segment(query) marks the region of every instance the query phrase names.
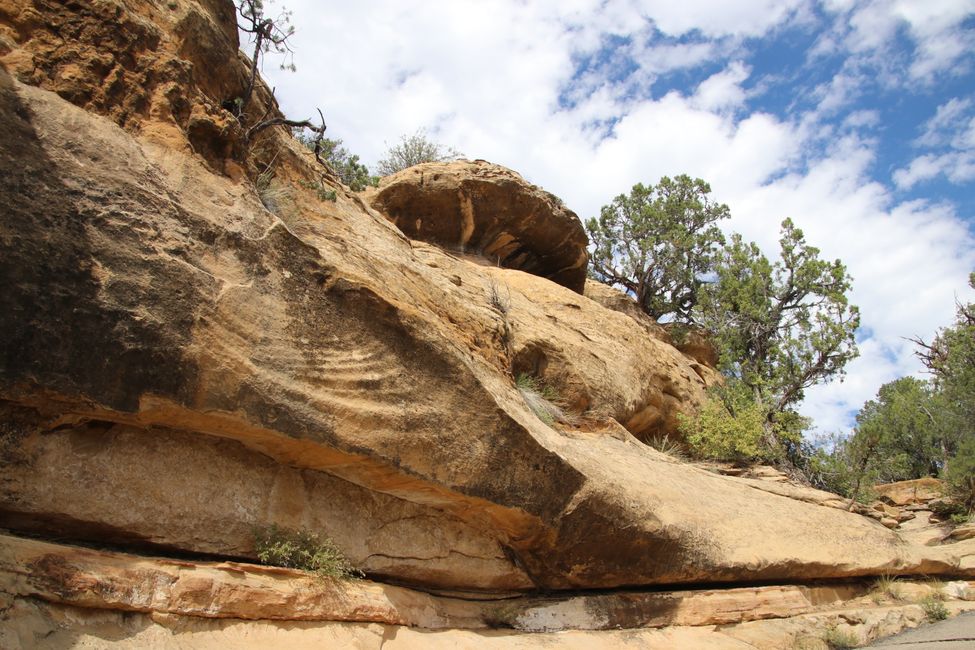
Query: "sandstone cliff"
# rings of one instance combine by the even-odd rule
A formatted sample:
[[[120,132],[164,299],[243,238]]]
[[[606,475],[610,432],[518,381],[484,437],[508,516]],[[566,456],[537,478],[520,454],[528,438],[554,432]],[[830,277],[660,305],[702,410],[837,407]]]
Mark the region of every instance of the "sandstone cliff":
[[[899,573],[971,577],[975,571],[975,545],[966,541],[935,547],[911,545],[876,521],[795,493],[680,463],[640,442],[675,430],[677,414],[694,412],[715,375],[706,345],[693,337],[678,349],[660,327],[627,310],[625,298],[584,282],[586,237],[571,211],[512,172],[480,161],[409,169],[361,197],[342,186],[283,128],[267,128],[249,142],[227,106],[246,84],[247,64],[239,54],[232,3],[216,0],[50,2],[2,0],[0,4],[0,236],[2,365],[0,371],[0,525],[15,534],[2,540],[4,609],[41,625],[66,626],[74,607],[173,615],[305,620],[299,582],[254,588],[277,598],[275,607],[247,602],[247,617],[216,597],[230,589],[213,576],[227,572],[245,581],[279,580],[275,571],[204,563],[254,560],[254,527],[275,524],[327,534],[372,579],[418,588],[521,598],[506,612],[442,615],[455,628],[466,618],[506,625],[533,606],[539,591],[803,580]],[[16,535],[107,546],[131,553],[185,558],[152,568],[120,553],[91,570],[70,547],[32,551]],[[524,373],[556,390],[569,417],[546,423],[514,383]],[[414,613],[369,617],[360,609],[318,605],[314,620],[374,621],[398,625],[433,625]],[[270,91],[259,85],[251,111],[275,113]],[[103,597],[141,583],[142,605]],[[166,583],[203,598],[187,610]],[[414,591],[410,607],[438,609]]]

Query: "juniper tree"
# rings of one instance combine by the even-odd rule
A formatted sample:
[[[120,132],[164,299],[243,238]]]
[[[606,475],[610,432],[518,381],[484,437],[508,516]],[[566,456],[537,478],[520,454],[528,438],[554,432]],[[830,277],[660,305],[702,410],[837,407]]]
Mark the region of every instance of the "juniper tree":
[[[619,195],[608,205],[602,207],[599,217],[589,219],[586,225],[593,248],[590,273],[597,280],[623,289],[634,297],[642,310],[655,319],[668,316],[682,322],[692,322],[696,318],[694,310],[705,274],[710,272],[724,238],[716,222],[729,216],[729,208],[710,199],[710,186],[702,180],[681,175],[674,178],[664,177],[654,186],[634,185],[629,195]]]

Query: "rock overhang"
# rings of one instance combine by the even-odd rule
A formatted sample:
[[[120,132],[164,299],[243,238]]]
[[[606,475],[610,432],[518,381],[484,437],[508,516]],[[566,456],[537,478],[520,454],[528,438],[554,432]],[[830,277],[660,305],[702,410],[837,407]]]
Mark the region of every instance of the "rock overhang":
[[[477,253],[500,266],[517,269],[547,278],[578,293],[583,293],[588,263],[588,238],[578,216],[566,207],[558,197],[527,182],[518,174],[504,167],[481,160],[461,161],[425,163],[408,168],[383,179],[377,189],[368,192],[367,199],[373,208],[382,213],[409,237],[464,251]]]

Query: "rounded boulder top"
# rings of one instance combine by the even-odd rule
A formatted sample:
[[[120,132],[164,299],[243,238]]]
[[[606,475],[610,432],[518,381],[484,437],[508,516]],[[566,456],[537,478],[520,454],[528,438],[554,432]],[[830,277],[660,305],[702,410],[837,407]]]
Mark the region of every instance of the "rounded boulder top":
[[[416,165],[384,178],[377,189],[368,194],[367,200],[409,237],[466,252],[479,254],[500,266],[517,269],[546,278],[581,294],[584,288],[588,261],[588,238],[578,216],[566,207],[558,197],[528,182],[513,170],[481,160],[471,161],[461,160]]]

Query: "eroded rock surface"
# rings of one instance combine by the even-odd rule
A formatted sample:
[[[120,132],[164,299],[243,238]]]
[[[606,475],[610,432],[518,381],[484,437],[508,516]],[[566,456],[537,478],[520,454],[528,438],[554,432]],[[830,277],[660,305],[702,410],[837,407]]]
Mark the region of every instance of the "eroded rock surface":
[[[29,3],[0,0],[0,205],[5,206],[0,223],[0,330],[4,343],[0,377],[0,511],[4,526],[28,533],[142,550],[251,558],[250,526],[277,523],[328,535],[373,577],[418,586],[492,593],[821,579],[883,574],[973,575],[975,556],[971,540],[938,547],[913,546],[877,522],[767,482],[719,475],[661,455],[635,438],[673,433],[679,413],[693,413],[714,375],[695,353],[682,353],[649,325],[580,294],[582,258],[542,264],[500,235],[477,235],[478,256],[411,239],[321,170],[285,129],[269,128],[245,147],[234,117],[221,107],[247,70],[237,58],[231,3],[214,1]],[[553,387],[573,417],[548,425],[533,411],[513,380],[524,372]],[[247,176],[273,162],[275,201],[259,196]],[[70,54],[85,68],[74,72],[56,43],[58,29],[75,35]],[[44,595],[17,591],[18,603],[29,609]],[[538,190],[536,210],[563,213]],[[485,261],[491,252],[503,252],[513,269]],[[336,201],[321,200],[315,187],[334,188]],[[8,567],[3,579],[22,580],[23,570]],[[263,86],[255,102],[271,100]]]
[[[903,595],[897,601],[875,592],[868,595],[869,585],[852,583],[759,587],[675,592],[659,591],[556,597],[530,596],[475,600],[438,596],[371,582],[321,579],[298,571],[234,563],[192,562],[133,556],[0,535],[0,644],[5,648],[64,648],[89,643],[108,648],[147,647],[273,647],[309,643],[362,647],[455,648],[559,646],[664,648],[685,647],[741,648],[783,648],[807,640],[821,640],[827,629],[841,627],[863,641],[917,624],[924,617],[920,606],[905,603],[939,593],[952,613],[975,609],[975,601],[969,599],[971,584],[898,583]]]
[[[409,237],[442,245],[451,249],[478,253],[493,263],[548,278],[579,293],[583,292],[588,264],[588,238],[577,216],[552,194],[526,182],[521,176],[509,169],[482,160],[419,164],[382,179],[378,189],[367,193],[369,203],[393,222]]]

